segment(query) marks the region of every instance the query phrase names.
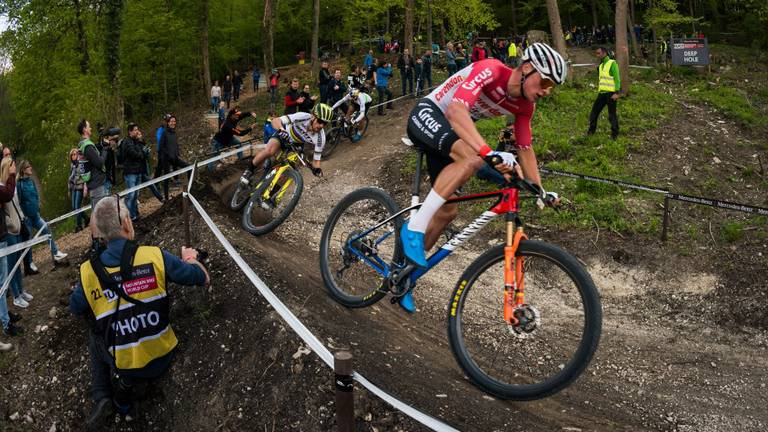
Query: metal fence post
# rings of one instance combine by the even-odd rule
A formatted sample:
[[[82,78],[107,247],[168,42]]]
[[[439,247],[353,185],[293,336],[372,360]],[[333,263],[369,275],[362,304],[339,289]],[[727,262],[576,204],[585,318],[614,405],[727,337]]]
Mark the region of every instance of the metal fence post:
[[[663,215],[663,221],[661,237],[662,242],[666,242],[668,237],[667,235],[669,223],[670,215],[670,200],[669,196],[665,196],[663,207],[664,214]]]
[[[353,397],[354,382],[352,376],[353,371],[352,364],[352,354],[347,351],[341,351],[334,354],[335,390],[336,412],[337,428],[339,432],[354,432],[354,395]]]

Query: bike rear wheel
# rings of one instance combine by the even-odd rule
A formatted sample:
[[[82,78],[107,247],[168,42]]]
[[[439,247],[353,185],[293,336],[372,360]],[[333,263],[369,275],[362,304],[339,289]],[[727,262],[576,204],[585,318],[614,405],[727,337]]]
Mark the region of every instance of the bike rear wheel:
[[[244,229],[254,235],[262,235],[270,232],[284,222],[297,205],[303,190],[303,178],[297,170],[288,167],[273,184],[271,175],[267,175],[256,187],[243,211],[242,222]],[[271,172],[275,172],[281,167],[277,167]],[[267,191],[270,186],[271,190]]]
[[[448,329],[450,344],[456,360],[472,382],[484,391],[502,399],[521,400],[533,400],[551,395],[565,388],[578,378],[588,365],[597,348],[601,331],[602,312],[598,292],[589,274],[575,258],[556,246],[536,241],[524,240],[519,243],[516,259],[524,258],[525,306],[518,318],[529,321],[526,327],[514,327],[503,319],[504,279],[504,245],[496,246],[479,257],[467,268],[453,292],[448,308]]]
[[[322,152],[322,157],[326,158],[330,156],[341,141],[342,133],[342,126],[337,126],[329,131],[329,133],[327,136],[326,142]]]
[[[355,308],[368,306],[382,299],[389,292],[385,285],[387,273],[394,263],[402,263],[402,250],[399,244],[399,227],[402,222],[400,218],[394,219],[378,228],[370,230],[380,222],[397,213],[398,207],[392,198],[383,190],[375,188],[363,188],[350,193],[338,203],[327,218],[322,234],[320,245],[320,264],[322,276],[327,290],[335,300],[346,307]]]

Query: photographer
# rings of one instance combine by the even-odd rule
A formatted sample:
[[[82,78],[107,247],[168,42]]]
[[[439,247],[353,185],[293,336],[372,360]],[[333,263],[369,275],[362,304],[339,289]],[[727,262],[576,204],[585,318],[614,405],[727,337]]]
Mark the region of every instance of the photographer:
[[[99,125],[99,130],[100,142],[96,145],[107,152],[105,153],[104,170],[107,178],[105,184],[108,194],[117,184],[117,178],[116,173],[117,163],[116,152],[118,145],[117,146],[121,132],[120,128],[116,127],[104,128]]]
[[[149,150],[146,146],[139,128],[135,123],[129,123],[128,128],[128,136],[122,142],[119,153],[119,157],[122,161],[125,184],[126,188],[130,188],[139,184],[148,179],[148,168]],[[127,205],[132,221],[134,221],[139,218],[138,199],[139,191],[134,191],[125,196]],[[162,196],[154,185],[150,187],[157,198],[163,203]]]
[[[78,173],[81,179],[85,182],[91,197],[91,203],[94,207],[98,201],[110,193],[109,187],[107,184],[107,176],[105,163],[107,159],[107,152],[110,140],[107,140],[107,147],[101,146],[98,147],[90,140],[92,131],[90,123],[83,118],[79,123],[77,128],[78,132],[81,136],[81,140],[78,145]],[[116,136],[121,132],[118,128],[112,128],[112,133],[116,132]]]
[[[170,324],[170,301],[167,290],[169,282],[187,286],[208,284],[210,280],[207,270],[198,260],[198,252],[194,249],[181,247],[181,258],[154,246],[139,246],[134,240],[134,230],[128,210],[119,197],[111,196],[101,200],[94,210],[92,221],[97,229],[108,241],[106,249],[80,266],[80,279],[70,298],[70,310],[74,314],[85,318],[89,326],[88,350],[90,357],[91,391],[94,405],[86,426],[91,429],[105,426],[106,421],[114,411],[126,416],[133,413],[132,406],[140,396],[134,390],[159,378],[169,369],[178,341]]]

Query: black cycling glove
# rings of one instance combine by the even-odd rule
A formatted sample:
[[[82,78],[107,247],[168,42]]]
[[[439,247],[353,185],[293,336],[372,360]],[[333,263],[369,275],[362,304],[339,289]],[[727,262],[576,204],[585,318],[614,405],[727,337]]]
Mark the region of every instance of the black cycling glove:
[[[323,177],[323,172],[321,168],[317,167],[312,167],[311,170],[313,175],[314,175],[317,177]]]

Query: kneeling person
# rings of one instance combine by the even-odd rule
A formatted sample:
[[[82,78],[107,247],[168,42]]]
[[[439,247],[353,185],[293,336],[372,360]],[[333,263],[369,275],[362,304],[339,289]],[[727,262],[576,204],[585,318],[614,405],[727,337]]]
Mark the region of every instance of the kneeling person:
[[[183,285],[201,285],[209,283],[209,276],[204,266],[197,261],[197,250],[181,247],[182,259],[158,247],[137,245],[133,240],[134,231],[128,208],[121,199],[113,196],[104,198],[96,205],[92,218],[101,235],[108,240],[107,249],[80,266],[80,280],[70,298],[70,310],[76,315],[85,317],[90,325],[89,344],[92,395],[94,407],[88,422],[89,427],[100,426],[116,407],[121,414],[129,414],[132,404],[132,390],[135,385],[160,377],[169,367],[178,341],[170,325],[169,304],[166,288],[169,281]]]
[[[331,121],[333,116],[331,107],[326,104],[320,103],[313,108],[311,114],[302,112],[273,118],[271,122],[275,132],[267,143],[266,147],[253,158],[251,169],[262,166],[265,160],[276,155],[281,148],[283,141],[288,142],[302,146],[306,144],[314,146],[314,153],[312,165],[312,173],[320,178],[322,174],[320,163],[325,142],[324,126]],[[242,176],[247,179],[252,175],[249,169]]]

